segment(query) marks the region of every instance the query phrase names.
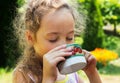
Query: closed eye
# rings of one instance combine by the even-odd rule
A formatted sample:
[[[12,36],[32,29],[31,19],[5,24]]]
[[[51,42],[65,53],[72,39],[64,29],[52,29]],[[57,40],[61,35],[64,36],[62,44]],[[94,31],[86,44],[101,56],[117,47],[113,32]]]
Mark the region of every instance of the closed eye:
[[[49,40],[49,42],[53,43],[57,41],[57,39],[53,39],[55,40]]]
[[[67,37],[66,40],[71,41],[73,40],[72,36],[71,38]]]

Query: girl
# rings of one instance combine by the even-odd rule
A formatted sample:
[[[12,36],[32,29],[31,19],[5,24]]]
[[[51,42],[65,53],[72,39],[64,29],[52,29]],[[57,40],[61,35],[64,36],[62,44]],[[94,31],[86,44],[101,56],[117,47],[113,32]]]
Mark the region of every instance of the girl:
[[[74,73],[67,75],[61,75],[58,70],[57,65],[60,61],[64,61],[66,59],[63,57],[67,56],[71,56],[72,54],[72,48],[66,48],[66,44],[74,43],[74,35],[75,19],[76,21],[72,8],[63,0],[31,0],[27,3],[26,10],[24,19],[25,28],[25,32],[27,43],[26,45],[25,43],[26,49],[23,55],[24,55],[16,67],[13,74],[13,83],[83,83],[83,82],[76,73]],[[84,50],[82,51],[84,52],[88,63],[86,67],[82,70],[85,72],[89,79],[90,83],[101,83],[101,81],[96,68],[96,61],[95,59],[88,51]]]

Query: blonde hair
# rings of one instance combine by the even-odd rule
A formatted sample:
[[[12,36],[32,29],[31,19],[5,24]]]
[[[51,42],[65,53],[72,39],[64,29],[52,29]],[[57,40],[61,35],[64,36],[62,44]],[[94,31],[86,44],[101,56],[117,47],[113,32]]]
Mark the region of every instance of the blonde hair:
[[[61,8],[68,8],[66,9],[70,10],[70,12],[72,15],[75,21],[76,25],[75,31],[77,31],[77,33],[83,30],[85,26],[85,18],[84,14],[80,13],[79,14],[77,10],[78,6],[76,1],[75,3],[75,0],[68,0],[70,1],[64,0],[27,0],[23,6],[19,9],[17,17],[14,22],[16,36],[19,38],[19,44],[21,49],[23,49],[27,47],[28,47],[28,49],[32,48],[28,46],[25,42],[25,34],[24,34],[26,29],[27,29],[34,33],[34,36],[40,27],[41,21],[43,17],[44,16],[49,13],[52,9],[56,9],[57,10]]]

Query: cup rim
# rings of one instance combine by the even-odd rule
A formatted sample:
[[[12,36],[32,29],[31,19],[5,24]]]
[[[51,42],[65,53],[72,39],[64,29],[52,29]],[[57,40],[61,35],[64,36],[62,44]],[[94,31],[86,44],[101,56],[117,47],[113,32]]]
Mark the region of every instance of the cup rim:
[[[68,47],[72,46],[80,48],[82,47],[78,44],[74,43],[70,44],[67,44],[67,48]]]

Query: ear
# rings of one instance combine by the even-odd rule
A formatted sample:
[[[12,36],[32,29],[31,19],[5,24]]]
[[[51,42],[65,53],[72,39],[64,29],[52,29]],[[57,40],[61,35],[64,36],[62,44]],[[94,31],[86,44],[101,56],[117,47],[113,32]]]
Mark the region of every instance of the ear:
[[[28,44],[33,45],[34,41],[34,36],[32,32],[28,30],[26,30],[25,35],[26,35],[26,39],[28,43]]]

